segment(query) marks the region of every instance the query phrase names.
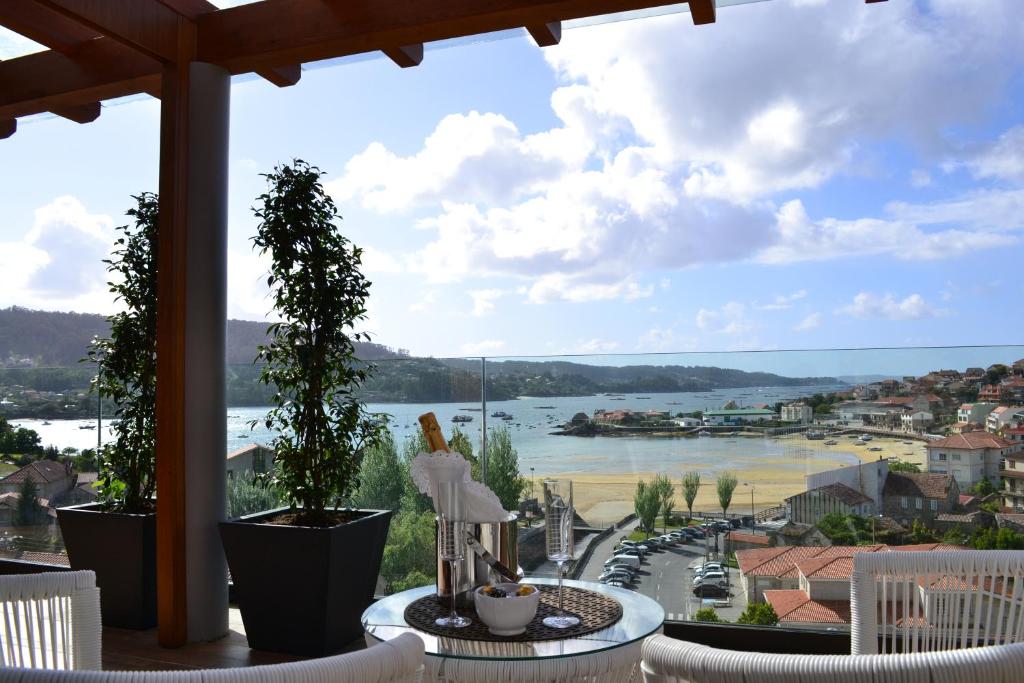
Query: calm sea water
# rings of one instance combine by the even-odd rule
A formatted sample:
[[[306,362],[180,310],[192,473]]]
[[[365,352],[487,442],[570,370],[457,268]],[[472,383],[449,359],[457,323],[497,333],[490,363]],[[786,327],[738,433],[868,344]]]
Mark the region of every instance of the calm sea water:
[[[669,410],[673,413],[718,408],[731,399],[745,406],[794,399],[814,392],[835,390],[840,387],[767,387],[699,392],[642,395],[626,394],[621,401],[605,396],[552,398],[522,398],[518,400],[487,402],[487,429],[503,425],[509,427],[524,475],[532,467],[536,475],[570,471],[595,473],[616,472],[646,472],[676,469],[690,462],[713,462],[720,468],[749,466],[751,456],[773,459],[785,458],[798,468],[824,450],[819,441],[740,437],[736,438],[660,438],[640,437],[594,438],[554,436],[550,433],[578,412],[592,414],[595,409]],[[461,415],[473,416],[473,421],[460,426],[479,445],[484,415],[476,404],[468,402],[460,404],[369,404],[370,411],[388,414],[397,440],[401,441],[419,430],[417,417],[426,411],[433,411],[447,433],[450,429],[452,416]],[[54,420],[48,426],[37,420],[15,420],[15,424],[39,431],[45,445],[81,448],[96,447],[98,430],[79,428],[96,424],[95,420]],[[229,408],[227,416],[227,452],[252,443],[268,443],[274,436],[259,424],[252,430],[249,423],[262,417],[267,408]],[[515,416],[510,422],[489,416],[498,410]],[[101,436],[105,442],[112,438],[108,423],[104,423]],[[856,456],[849,455],[849,463],[857,463]]]

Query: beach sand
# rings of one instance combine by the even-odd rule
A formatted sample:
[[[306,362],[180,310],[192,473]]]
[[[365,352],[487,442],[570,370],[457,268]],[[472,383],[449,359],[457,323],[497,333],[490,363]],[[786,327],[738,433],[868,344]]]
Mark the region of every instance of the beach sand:
[[[801,434],[777,437],[781,440],[800,440],[804,446],[812,445],[819,451],[814,458],[769,458],[753,456],[745,459],[741,453],[732,459],[743,465],[733,470],[740,483],[734,492],[730,511],[749,515],[751,507],[750,483],[754,485],[753,507],[757,510],[782,504],[785,498],[804,491],[806,475],[850,464],[841,454],[853,454],[863,462],[886,458],[897,458],[923,466],[926,454],[923,442],[914,441],[912,445],[905,445],[902,439],[875,438],[865,446],[854,446],[855,439],[836,437],[837,446],[825,446],[822,441],[807,441]],[[574,504],[579,514],[592,525],[601,526],[614,522],[633,512],[633,496],[638,480],[650,480],[657,472],[579,473],[565,472],[551,477],[572,479],[574,486]],[[714,481],[719,469],[711,462],[692,465],[702,476],[701,486],[694,506],[695,511],[721,512]],[[676,511],[686,512],[681,489],[682,472],[663,472],[670,476],[676,486]],[[743,446],[739,443],[736,451],[743,451]],[[869,451],[874,446],[882,451]]]

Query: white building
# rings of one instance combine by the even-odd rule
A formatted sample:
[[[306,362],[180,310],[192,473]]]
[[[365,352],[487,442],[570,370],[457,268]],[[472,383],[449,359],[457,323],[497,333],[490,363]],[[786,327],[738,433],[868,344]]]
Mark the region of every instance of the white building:
[[[812,407],[802,402],[798,402],[785,405],[783,405],[781,411],[781,421],[786,422],[797,422],[801,424],[808,424],[812,422],[814,412]]]
[[[923,431],[933,424],[934,420],[934,416],[931,412],[925,411],[918,411],[910,413],[904,413],[901,417],[903,431],[910,433],[918,433]]]
[[[879,460],[858,465],[838,468],[805,476],[805,490],[809,491],[833,484],[842,484],[860,493],[873,501],[872,509],[867,513],[871,515],[875,514],[882,500],[885,482],[888,475],[888,460]]]
[[[245,475],[260,474],[268,472],[273,465],[275,454],[273,450],[260,444],[250,444],[227,455],[226,471],[228,479],[240,478]]]
[[[998,488],[1001,461],[1006,455],[1017,451],[1020,446],[986,431],[969,431],[926,444],[927,455],[926,472],[952,474],[962,491],[986,478]]]
[[[678,427],[689,428],[699,427],[703,425],[702,420],[692,417],[678,417],[672,419],[673,424],[674,422]]]
[[[1015,423],[1019,417],[1024,416],[1024,408],[1003,406],[1000,406],[993,409],[986,417],[985,426],[988,431],[995,433]]]
[[[957,417],[957,421],[959,422],[983,425],[988,414],[997,407],[997,403],[984,402],[964,403],[958,408]]]

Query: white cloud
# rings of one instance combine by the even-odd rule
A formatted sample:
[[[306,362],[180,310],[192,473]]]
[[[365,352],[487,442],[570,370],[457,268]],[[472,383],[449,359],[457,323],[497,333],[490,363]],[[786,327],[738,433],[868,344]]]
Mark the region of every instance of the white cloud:
[[[529,289],[527,297],[530,303],[548,303],[559,301],[578,303],[616,299],[631,301],[652,296],[655,288],[651,285],[642,286],[630,278],[616,282],[607,283],[582,282],[560,274],[543,275]]]
[[[395,257],[388,253],[371,246],[361,246],[362,252],[362,266],[361,270],[365,273],[370,274],[378,273],[383,274],[390,274],[402,272],[403,268],[399,262]]]
[[[106,284],[108,278],[103,260],[109,257],[114,241],[113,221],[107,214],[91,214],[80,200],[70,195],[60,197],[35,210],[33,224],[20,240],[0,243],[0,270],[4,278],[4,286],[0,292],[0,304],[11,304],[53,310],[72,310],[110,313],[116,306]]]
[[[495,306],[495,301],[503,295],[503,291],[499,289],[485,289],[481,290],[470,291],[469,294],[473,301],[472,315],[477,316],[483,316],[494,310]]]
[[[482,340],[482,341],[466,343],[461,346],[461,352],[466,355],[473,356],[487,355],[502,350],[505,346],[505,342],[500,340]]]
[[[798,332],[805,331],[809,331],[815,329],[821,325],[821,314],[817,312],[814,312],[805,317],[803,320],[793,327],[793,330]]]
[[[693,338],[681,338],[672,327],[655,327],[648,330],[638,338],[636,347],[639,352],[692,351],[698,347]]]
[[[431,290],[427,290],[421,294],[419,298],[408,306],[409,312],[414,312],[419,313],[428,311],[437,303],[437,295],[435,291]]]
[[[925,170],[921,169],[913,169],[910,174],[910,184],[914,187],[921,188],[930,186],[932,183],[931,175]]]
[[[868,292],[859,292],[850,304],[837,310],[838,314],[846,315],[861,319],[914,320],[937,317],[949,314],[948,310],[936,308],[925,300],[920,294],[914,293],[900,300],[889,292],[881,296]]]
[[[574,353],[591,354],[600,354],[615,352],[620,346],[618,342],[596,338],[591,338],[593,339],[577,341],[574,347]]]
[[[751,330],[754,326],[746,317],[746,305],[733,301],[725,304],[718,309],[711,310],[703,308],[699,309],[695,318],[695,323],[698,328],[705,331],[733,335],[743,334]]]
[[[801,289],[789,295],[777,295],[771,303],[756,306],[763,310],[781,310],[791,308],[793,303],[806,297],[808,291]]]
[[[1024,126],[1016,126],[1007,131],[993,144],[970,160],[967,164],[974,176],[980,178],[994,178],[1019,182],[1024,180]]]

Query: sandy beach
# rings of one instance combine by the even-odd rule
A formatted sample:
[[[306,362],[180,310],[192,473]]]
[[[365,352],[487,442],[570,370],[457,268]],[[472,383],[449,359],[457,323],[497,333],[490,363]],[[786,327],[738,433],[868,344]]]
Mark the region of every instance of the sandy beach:
[[[737,444],[732,468],[740,482],[733,496],[731,511],[749,513],[751,506],[751,483],[753,487],[753,506],[756,510],[781,504],[785,498],[805,490],[805,475],[848,465],[848,454],[853,454],[862,462],[886,458],[897,458],[920,465],[924,465],[926,454],[923,442],[915,441],[910,446],[902,440],[876,437],[865,446],[856,446],[852,438],[836,437],[837,446],[826,446],[823,441],[807,441],[802,434],[776,437],[779,441],[798,440],[805,446],[812,445],[816,452],[812,457],[768,458],[758,455],[752,443],[748,457],[742,441]],[[622,472],[605,473],[564,472],[553,477],[573,479],[575,505],[579,514],[591,524],[602,525],[616,521],[633,511],[633,495],[637,481],[651,479],[657,472]],[[702,484],[694,506],[695,511],[720,511],[714,479],[721,468],[713,462],[702,462],[692,466],[702,475]],[[666,471],[676,485],[676,509],[686,512],[680,482],[684,472]],[[882,448],[871,452],[869,448]]]

